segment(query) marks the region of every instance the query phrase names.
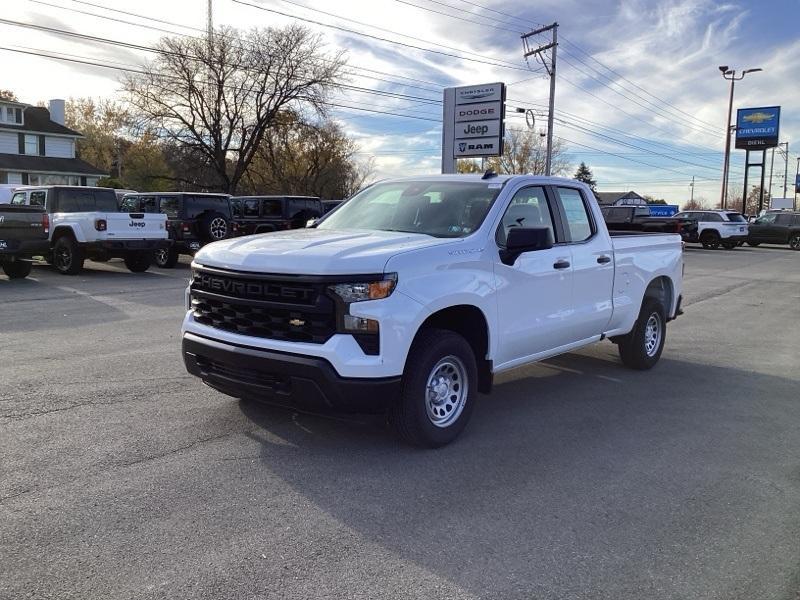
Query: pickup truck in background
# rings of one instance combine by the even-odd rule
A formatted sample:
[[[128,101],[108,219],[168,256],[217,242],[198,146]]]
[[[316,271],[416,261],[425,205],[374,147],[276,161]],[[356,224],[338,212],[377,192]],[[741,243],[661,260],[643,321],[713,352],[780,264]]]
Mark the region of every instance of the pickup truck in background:
[[[695,238],[697,234],[697,222],[691,219],[672,217],[658,217],[652,216],[649,206],[634,205],[626,206],[605,206],[601,208],[602,214],[608,229],[614,231],[633,231],[671,233],[679,233],[684,241]]]
[[[152,263],[154,251],[169,246],[166,227],[166,216],[161,214],[127,213],[118,212],[117,198],[113,189],[79,186],[57,186],[20,187],[15,190],[12,200],[13,205],[38,207],[47,213],[50,225],[48,258],[61,274],[74,275],[82,270],[85,258],[103,262],[115,257],[124,259],[126,267],[133,272],[145,272]]]
[[[498,176],[490,172],[484,175],[447,175],[391,180],[373,184],[321,219],[315,227],[226,240],[210,244],[195,254],[182,329],[182,353],[187,370],[215,389],[234,397],[357,412],[386,412],[402,438],[415,445],[437,448],[457,438],[470,418],[479,392],[489,393],[495,374],[608,339],[617,344],[622,362],[633,369],[649,369],[657,363],[664,347],[667,323],[680,314],[683,263],[681,237],[673,234],[609,233],[591,189],[575,180],[534,176]]]
[[[25,278],[30,274],[32,266],[31,259],[35,256],[46,256],[49,251],[49,217],[42,207],[16,206],[5,204],[0,204],[0,263],[4,272],[10,279]]]

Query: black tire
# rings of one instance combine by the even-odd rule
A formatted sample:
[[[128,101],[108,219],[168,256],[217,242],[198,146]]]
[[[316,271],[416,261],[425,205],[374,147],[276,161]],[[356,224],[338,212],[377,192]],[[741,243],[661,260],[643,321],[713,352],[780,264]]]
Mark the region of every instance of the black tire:
[[[144,272],[148,270],[152,263],[152,254],[148,252],[140,252],[138,253],[133,253],[127,254],[124,258],[124,262],[126,266],[131,272],[138,273]]]
[[[700,242],[704,248],[717,249],[720,245],[720,237],[718,232],[713,230],[706,230],[700,237]]]
[[[733,250],[739,245],[738,242],[722,242],[722,247],[727,250]]]
[[[206,215],[203,221],[202,233],[205,241],[212,242],[225,239],[230,236],[231,229],[231,225],[227,219],[220,213],[215,212]]]
[[[439,329],[429,329],[421,332],[413,344],[408,357],[402,383],[400,398],[390,409],[389,418],[400,437],[408,443],[419,447],[436,448],[452,442],[463,431],[473,412],[477,388],[477,364],[472,348],[463,337],[451,331]],[[434,390],[431,386],[438,377],[440,390]],[[438,398],[428,397],[432,393],[438,394]]]
[[[6,275],[11,279],[21,279],[27,277],[30,273],[32,269],[32,262],[24,260],[3,262],[2,268]]]
[[[654,298],[645,298],[637,320],[632,331],[618,340],[618,348],[621,360],[625,366],[638,370],[646,370],[652,368],[658,361],[662,353],[666,337],[666,310],[661,301]],[[651,336],[652,330],[648,328],[652,318],[656,321],[659,333],[654,345]]]
[[[179,253],[172,248],[161,249],[156,250],[153,255],[153,261],[156,266],[160,268],[174,268],[179,259]]]
[[[762,243],[760,242],[756,242],[748,241],[747,244],[752,247],[757,247]]]
[[[789,239],[788,243],[791,249],[796,251],[800,251],[800,234],[793,234]]]
[[[85,258],[81,250],[74,239],[69,235],[65,235],[57,239],[53,249],[53,264],[60,273],[66,275],[76,275],[83,269],[83,265]]]
[[[110,257],[106,255],[99,255],[95,256],[92,256],[91,259],[94,262],[99,262],[104,263],[109,261],[111,257]]]

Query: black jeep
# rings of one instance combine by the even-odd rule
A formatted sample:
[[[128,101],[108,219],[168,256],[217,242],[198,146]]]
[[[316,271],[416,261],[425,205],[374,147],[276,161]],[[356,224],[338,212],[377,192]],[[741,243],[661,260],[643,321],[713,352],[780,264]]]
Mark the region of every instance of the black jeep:
[[[184,192],[161,192],[157,193],[138,193],[125,195],[120,208],[124,212],[153,212],[166,214],[168,219],[167,224],[170,239],[172,243],[169,249],[157,251],[154,256],[156,265],[163,268],[173,268],[177,262],[180,254],[192,255],[205,244],[231,237],[234,232],[229,195],[223,194]]]
[[[242,196],[231,198],[231,206],[238,235],[245,235],[283,230],[302,228],[306,226],[309,221],[320,217],[326,212],[322,202],[318,197],[296,196]]]

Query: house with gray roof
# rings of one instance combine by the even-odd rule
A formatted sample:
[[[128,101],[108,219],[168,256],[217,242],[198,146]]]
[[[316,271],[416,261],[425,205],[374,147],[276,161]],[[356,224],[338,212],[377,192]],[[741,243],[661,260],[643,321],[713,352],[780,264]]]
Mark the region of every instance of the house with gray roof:
[[[98,168],[76,157],[76,141],[82,134],[65,126],[65,100],[51,100],[48,108],[40,107],[9,100],[0,100],[0,184],[35,185],[65,184],[70,185],[95,185],[98,179],[107,175]]]
[[[634,191],[630,191],[626,192],[594,192],[599,204],[603,206],[622,205],[646,205],[647,203],[646,199]]]

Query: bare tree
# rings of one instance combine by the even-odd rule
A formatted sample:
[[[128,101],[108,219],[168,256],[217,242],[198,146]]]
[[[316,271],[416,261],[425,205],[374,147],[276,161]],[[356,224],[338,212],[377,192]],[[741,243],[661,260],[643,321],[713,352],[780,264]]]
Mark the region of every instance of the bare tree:
[[[486,166],[498,173],[519,174],[535,174],[540,175],[545,173],[546,159],[546,139],[538,132],[529,129],[507,128],[505,138],[503,156],[487,158]],[[570,165],[566,157],[566,145],[560,140],[553,140],[553,147],[551,171],[553,175],[566,175],[570,169]]]
[[[230,28],[216,29],[211,40],[179,37],[162,39],[157,46],[160,53],[145,69],[145,73],[126,76],[123,83],[128,100],[140,126],[157,134],[161,139],[184,149],[203,162],[214,175],[218,189],[234,193],[262,143],[281,112],[291,108],[324,114],[326,96],[336,87],[345,63],[341,53],[331,56],[324,55],[320,36],[301,26],[292,25],[279,29],[252,29],[244,34]]]

